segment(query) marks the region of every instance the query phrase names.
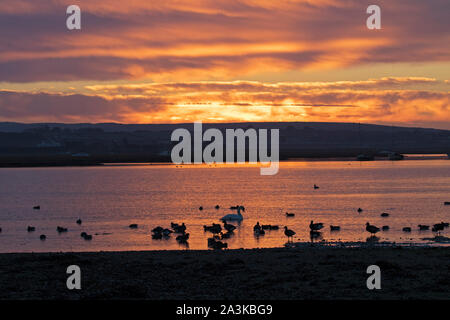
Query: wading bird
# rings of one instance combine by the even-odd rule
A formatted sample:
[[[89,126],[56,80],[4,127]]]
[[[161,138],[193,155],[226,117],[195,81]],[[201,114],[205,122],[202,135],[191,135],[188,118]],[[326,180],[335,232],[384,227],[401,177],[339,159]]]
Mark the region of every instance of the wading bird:
[[[371,224],[368,222],[366,224],[366,231],[367,231],[373,235],[378,232],[381,230],[377,227],[373,225],[369,225]]]
[[[286,226],[283,228],[285,229],[284,233],[288,238],[288,243],[289,241],[290,237],[293,242],[293,236],[297,233],[292,230],[288,229],[288,227]]]

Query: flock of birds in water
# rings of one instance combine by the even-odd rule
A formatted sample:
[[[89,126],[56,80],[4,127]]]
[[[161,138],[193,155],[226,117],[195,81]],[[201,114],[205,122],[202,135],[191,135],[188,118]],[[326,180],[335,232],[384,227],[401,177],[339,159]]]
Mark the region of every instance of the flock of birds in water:
[[[232,237],[237,227],[227,222],[241,222],[244,218],[241,212],[245,212],[245,207],[241,205],[237,205],[229,208],[237,213],[228,214],[220,218],[222,224],[213,223],[210,225],[203,225],[204,232],[209,232],[213,235],[207,239],[208,247],[209,248],[218,250],[228,248],[228,244],[224,240],[228,239]],[[165,228],[158,226],[152,229],[152,239],[158,240],[163,239],[169,239],[172,234],[176,234],[176,241],[181,244],[188,244],[190,234],[186,232],[187,228],[184,222],[180,224],[172,222],[170,228]],[[320,222],[316,223],[311,219],[309,226],[310,237],[311,241],[321,237],[321,232],[320,230],[324,228],[324,224]],[[258,221],[253,228],[254,235],[258,237],[263,235],[270,230],[279,230],[279,225],[261,225]],[[365,230],[372,235],[368,240],[379,240],[375,235],[381,230],[386,231],[390,230],[389,226],[385,225],[380,228],[367,222]],[[431,226],[431,230],[439,236],[444,229],[449,227],[449,222],[440,222]],[[287,238],[288,242],[293,242],[293,237],[297,233],[284,225],[284,234]],[[92,240],[93,236],[85,232],[81,232],[80,236],[86,240]],[[68,232],[68,228],[57,226],[56,230],[59,234]],[[430,230],[430,226],[418,224],[418,231]],[[330,225],[330,231],[340,231],[341,227],[337,225]],[[403,227],[402,232],[412,232],[412,227]],[[33,232],[37,229],[32,226],[27,226],[27,232]],[[295,217],[295,213],[286,212],[285,217]],[[129,229],[138,229],[138,224],[130,224]],[[46,240],[46,234],[40,234],[40,240]],[[379,216],[384,217],[389,217],[389,213],[384,212]],[[80,219],[76,220],[77,225],[82,225],[82,220]],[[34,206],[33,210],[40,210],[40,206]],[[358,213],[363,212],[363,208],[357,208]],[[313,189],[320,189],[314,183]],[[217,204],[214,208],[217,210],[221,208]],[[444,202],[444,205],[450,205],[450,202]],[[200,206],[198,210],[202,211],[204,207]],[[2,232],[2,228],[0,228],[0,233]]]

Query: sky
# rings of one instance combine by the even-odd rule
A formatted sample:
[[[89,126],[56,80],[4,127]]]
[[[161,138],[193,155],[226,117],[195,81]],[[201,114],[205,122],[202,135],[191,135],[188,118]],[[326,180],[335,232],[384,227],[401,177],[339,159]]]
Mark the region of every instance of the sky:
[[[0,121],[77,123],[82,122],[159,123],[195,122],[291,121],[354,122],[450,129],[450,0],[399,0],[377,1],[345,0],[113,0],[39,0],[0,0]],[[68,30],[66,26],[66,7],[74,4],[81,8],[81,30]],[[367,7],[376,3],[381,9],[381,30],[371,30],[366,27]]]

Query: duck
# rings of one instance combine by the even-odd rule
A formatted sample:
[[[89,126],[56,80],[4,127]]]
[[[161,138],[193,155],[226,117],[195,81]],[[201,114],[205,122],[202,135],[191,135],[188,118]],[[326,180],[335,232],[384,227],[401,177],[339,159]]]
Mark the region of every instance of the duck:
[[[34,232],[35,231],[35,227],[31,226],[28,226],[27,229],[28,232]]]
[[[82,223],[82,220],[80,219],[79,219],[75,222],[79,225],[83,224]]]
[[[60,233],[67,232],[68,230],[69,229],[59,226],[57,226],[57,232]]]
[[[202,205],[201,207],[200,205],[199,210],[202,211],[203,209]]]
[[[285,226],[284,229],[284,234],[288,237],[288,241],[289,243],[289,239],[290,237],[293,241],[293,236],[297,233],[294,231],[287,228],[289,227]]]
[[[138,228],[138,224],[131,224],[130,223],[129,228],[133,229],[137,229]]]
[[[40,210],[40,205],[36,205],[38,206],[34,206],[33,209],[36,210]]]
[[[286,217],[293,217],[296,215],[293,213],[286,212]]]
[[[92,235],[90,235],[85,232],[81,232],[80,236],[86,240],[92,240]]]
[[[222,230],[222,229],[220,224],[214,224],[214,223],[210,226],[204,225],[204,231],[208,231],[213,233],[214,234],[219,234]]]
[[[237,210],[237,214],[228,214],[224,216],[219,220],[223,221],[242,221],[243,219],[243,215],[241,213],[241,207],[238,207]]]
[[[368,222],[366,224],[366,231],[367,231],[373,235],[378,232],[381,230],[377,227],[373,225],[369,225],[371,224]]]
[[[258,221],[257,224],[253,227],[253,231],[256,232],[262,230],[261,226],[260,225]]]
[[[46,235],[42,234],[41,236],[40,234],[40,240],[43,240],[41,241],[46,240]]]
[[[364,210],[362,208],[358,208],[357,211],[359,213],[360,213]]]
[[[215,208],[217,210],[221,207],[218,205],[216,205]]]
[[[386,226],[382,226],[382,231],[387,231],[391,228],[389,226],[385,225]]]
[[[312,219],[309,226],[311,230],[316,231],[317,231],[323,228],[323,223],[313,223],[313,221]]]
[[[84,239],[90,241],[88,240],[92,240],[93,236],[92,238],[92,235],[86,234],[84,237]]]
[[[277,225],[269,225],[270,229],[269,227],[269,230],[279,230],[279,226]]]
[[[232,225],[233,224],[228,224],[227,221],[222,222],[224,223],[224,229],[231,233],[232,232],[236,229],[236,226]]]
[[[315,189],[319,189],[319,185],[318,187],[315,183],[313,187]]]
[[[429,226],[427,225],[420,225],[419,223],[418,228],[419,226],[419,230],[423,231],[424,230],[429,230]]]
[[[165,228],[167,229],[163,229],[161,233],[164,234],[162,235],[166,237],[170,236],[170,235],[173,231],[169,229]]]
[[[381,217],[389,217],[389,213],[383,212],[381,215]]]
[[[403,227],[402,230],[404,232],[411,232],[411,227]]]
[[[330,225],[330,230],[333,231],[340,231],[340,226],[336,226]]]
[[[450,201],[446,201],[445,200],[444,205],[450,205]]]

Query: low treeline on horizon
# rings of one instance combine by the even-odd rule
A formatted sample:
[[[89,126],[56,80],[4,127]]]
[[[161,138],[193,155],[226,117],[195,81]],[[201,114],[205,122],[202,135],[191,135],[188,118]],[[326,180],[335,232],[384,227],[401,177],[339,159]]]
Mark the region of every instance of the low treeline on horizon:
[[[193,132],[193,124],[119,124],[111,123],[89,124],[36,123],[30,124],[4,122],[0,124],[0,166],[81,165],[91,165],[103,163],[126,162],[171,162],[170,153],[174,144],[171,140],[172,131],[183,127]],[[450,130],[388,126],[352,123],[315,123],[309,122],[253,123],[203,123],[203,131],[209,128],[216,128],[220,130],[241,128],[245,130],[250,128],[259,129],[280,129],[280,161],[292,158],[308,158],[353,157],[363,154],[373,156],[385,152],[416,154],[441,154],[450,152]]]

